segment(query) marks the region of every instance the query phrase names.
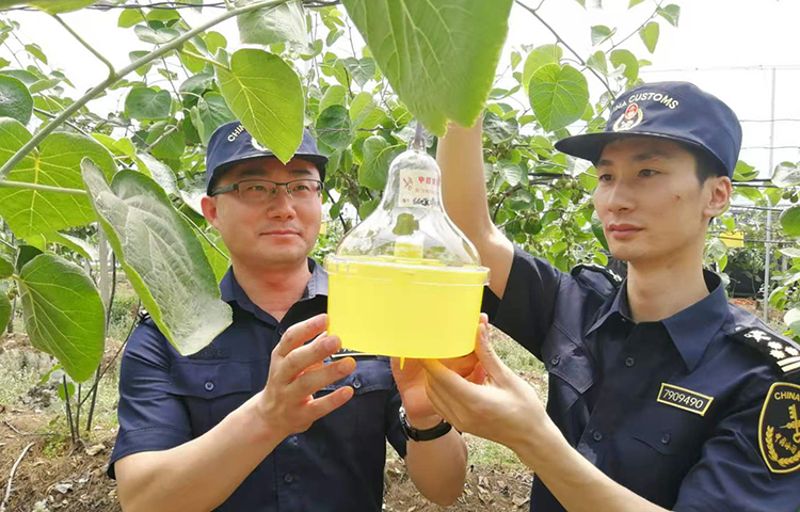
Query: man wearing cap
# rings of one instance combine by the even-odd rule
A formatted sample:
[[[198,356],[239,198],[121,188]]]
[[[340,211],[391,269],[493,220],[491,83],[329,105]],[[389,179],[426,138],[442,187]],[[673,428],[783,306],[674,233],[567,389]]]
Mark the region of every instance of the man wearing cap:
[[[424,376],[399,372],[395,383],[388,359],[343,352],[338,338],[326,335],[327,275],[308,255],[315,243],[321,223],[321,193],[326,161],[307,131],[294,157],[284,165],[256,142],[237,121],[218,128],[209,140],[206,175],[207,195],[201,201],[206,220],[218,230],[231,255],[231,267],[220,283],[221,297],[232,307],[233,323],[200,352],[186,357],[179,355],[148,317],[143,319],[130,337],[121,363],[118,437],[109,463],[109,476],[117,478],[120,501],[126,511],[216,510],[229,512],[379,512],[382,506],[386,440],[405,459],[410,477],[425,496],[441,504],[450,504],[462,493],[467,453],[461,436],[436,414],[422,389]],[[401,401],[406,407],[400,419]]]
[[[604,269],[580,265],[567,274],[515,247],[492,223],[486,206],[480,128],[451,127],[439,146],[445,207],[451,217],[477,247],[484,264],[491,268],[490,290],[484,304],[492,322],[544,362],[549,374],[549,396],[545,409],[532,388],[501,362],[486,341],[485,327],[476,351],[489,377],[487,386],[471,384],[436,362],[427,363],[428,394],[437,410],[457,428],[509,445],[534,472],[531,511],[752,511],[797,512],[800,497],[800,346],[772,332],[752,315],[728,303],[720,277],[703,269],[703,250],[709,221],[725,211],[732,191],[731,179],[741,144],[741,127],[734,113],[722,101],[686,82],[645,84],[618,97],[604,132],[564,138],[555,145],[559,150],[594,163],[599,181],[592,197],[612,254],[628,263],[627,279],[621,281]]]

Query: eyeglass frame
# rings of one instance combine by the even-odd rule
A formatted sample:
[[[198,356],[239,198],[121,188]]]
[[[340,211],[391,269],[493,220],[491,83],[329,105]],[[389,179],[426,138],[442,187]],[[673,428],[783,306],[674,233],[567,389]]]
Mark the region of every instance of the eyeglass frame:
[[[290,184],[302,181],[317,183],[318,187],[316,193],[319,198],[322,194],[323,184],[322,180],[311,178],[300,178],[284,182],[280,182],[263,178],[247,178],[223,187],[221,187],[211,191],[208,197],[212,197],[230,192],[237,191],[237,195],[241,200],[240,184],[248,182],[267,182],[275,185],[275,190],[277,191],[281,186],[285,189],[288,197],[293,198],[292,193],[289,189]],[[267,200],[273,199],[278,196],[276,191]]]

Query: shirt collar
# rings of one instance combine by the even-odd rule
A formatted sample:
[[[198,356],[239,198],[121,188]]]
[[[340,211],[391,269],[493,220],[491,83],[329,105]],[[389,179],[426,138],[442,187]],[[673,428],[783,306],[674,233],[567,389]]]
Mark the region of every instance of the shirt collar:
[[[591,326],[587,332],[587,335],[598,329],[601,326],[611,317],[620,317],[631,322],[632,320],[627,302],[627,295],[626,291],[627,279],[621,284],[607,310],[599,316],[595,322]]]
[[[238,282],[234,274],[232,266],[230,267],[222,279],[219,286],[222,300],[230,304],[236,303],[236,305],[242,309],[251,313],[259,318],[268,317],[267,320],[271,317],[266,313],[251,300]],[[308,258],[308,267],[311,275],[302,296],[300,302],[313,299],[318,296],[322,296],[327,297],[328,291],[327,273],[324,268],[315,261]]]
[[[704,269],[704,278],[706,286],[710,293],[706,297],[668,318],[661,321],[679,352],[687,367],[690,371],[695,368],[715,334],[722,326],[728,314],[728,302],[721,279],[717,274]],[[596,330],[612,317],[620,317],[632,322],[627,296],[627,279],[622,284],[607,310],[595,321],[587,332],[587,335]]]
[[[721,278],[715,273],[708,271],[704,271],[705,284],[710,293],[701,300],[668,318],[662,322],[680,353],[690,371],[694,369],[717,332],[721,328],[729,313],[728,302]]]

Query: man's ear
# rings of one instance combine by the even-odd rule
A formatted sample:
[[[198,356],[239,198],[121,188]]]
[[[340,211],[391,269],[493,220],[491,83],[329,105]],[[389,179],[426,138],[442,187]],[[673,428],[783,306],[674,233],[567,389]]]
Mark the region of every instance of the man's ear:
[[[201,208],[204,216],[207,222],[216,228],[218,220],[218,214],[217,201],[215,197],[211,197],[204,195],[201,199]]]
[[[726,176],[708,178],[705,184],[709,191],[708,202],[704,210],[704,212],[708,218],[714,218],[723,214],[728,208],[732,192],[732,181]]]

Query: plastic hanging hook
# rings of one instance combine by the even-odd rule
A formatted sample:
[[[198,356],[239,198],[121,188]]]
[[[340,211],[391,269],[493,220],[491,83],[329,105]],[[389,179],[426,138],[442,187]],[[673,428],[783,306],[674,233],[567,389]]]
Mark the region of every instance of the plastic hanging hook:
[[[411,142],[410,149],[417,151],[426,152],[426,137],[424,128],[421,122],[418,119],[416,122],[416,128],[414,137]]]

